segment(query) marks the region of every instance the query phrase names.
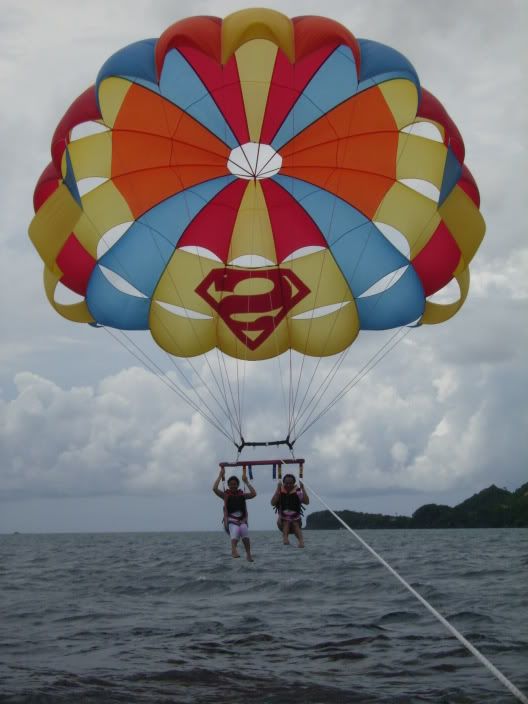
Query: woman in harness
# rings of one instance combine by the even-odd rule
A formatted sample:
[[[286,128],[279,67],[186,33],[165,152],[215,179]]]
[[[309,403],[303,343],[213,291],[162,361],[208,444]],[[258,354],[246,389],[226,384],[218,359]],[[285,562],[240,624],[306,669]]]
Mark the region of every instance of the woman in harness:
[[[284,544],[289,546],[289,534],[293,532],[298,540],[298,547],[303,548],[304,544],[303,536],[301,528],[302,524],[302,517],[304,510],[303,506],[309,504],[309,498],[301,481],[297,487],[295,477],[291,474],[286,474],[281,482],[279,481],[276,491],[271,500],[272,505],[278,514],[277,525],[282,534]]]
[[[252,485],[247,481],[245,471],[242,475],[242,480],[249,490],[249,492],[245,492],[239,489],[240,482],[236,476],[231,476],[227,481],[227,490],[223,491],[219,489],[219,483],[225,479],[225,469],[222,467],[218,476],[213,486],[213,492],[224,501],[224,513],[223,520],[224,528],[231,538],[231,554],[234,559],[240,557],[237,547],[239,539],[241,538],[246,552],[246,559],[251,562],[253,559],[251,554],[250,541],[248,533],[248,514],[246,506],[246,500],[256,497],[256,492]]]

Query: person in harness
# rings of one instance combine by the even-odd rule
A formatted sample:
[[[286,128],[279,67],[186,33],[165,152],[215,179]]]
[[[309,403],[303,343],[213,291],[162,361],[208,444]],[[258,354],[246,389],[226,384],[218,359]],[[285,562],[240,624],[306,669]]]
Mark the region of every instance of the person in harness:
[[[304,510],[304,505],[309,505],[309,498],[302,482],[297,487],[295,477],[291,474],[286,474],[282,481],[279,481],[277,488],[271,500],[272,505],[278,514],[277,525],[283,536],[283,544],[290,545],[289,536],[293,531],[298,541],[298,547],[304,548],[304,541],[302,531],[302,517]]]
[[[247,479],[244,471],[242,475],[242,480],[250,492],[245,492],[240,489],[240,482],[237,476],[231,476],[227,481],[227,489],[223,491],[219,489],[219,483],[225,479],[225,470],[223,466],[213,486],[213,492],[224,501],[224,511],[223,520],[224,528],[231,539],[231,554],[234,559],[240,557],[237,547],[239,539],[242,539],[246,554],[246,559],[251,562],[253,561],[248,530],[248,515],[246,501],[253,498],[257,495],[255,490]]]

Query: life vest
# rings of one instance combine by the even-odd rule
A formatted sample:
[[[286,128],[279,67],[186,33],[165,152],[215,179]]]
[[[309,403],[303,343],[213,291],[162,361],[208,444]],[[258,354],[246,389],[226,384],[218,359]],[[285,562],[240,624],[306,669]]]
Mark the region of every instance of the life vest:
[[[282,486],[280,497],[275,509],[281,517],[286,517],[297,521],[303,514],[304,510],[299,494],[301,490],[296,487],[291,491],[287,491]],[[285,516],[284,516],[285,512],[289,512]]]
[[[238,525],[248,522],[248,516],[245,497],[243,491],[239,489],[233,492],[228,489],[224,492],[224,511],[223,522],[226,532],[229,532],[229,522]],[[238,513],[242,514],[238,516],[232,515]]]

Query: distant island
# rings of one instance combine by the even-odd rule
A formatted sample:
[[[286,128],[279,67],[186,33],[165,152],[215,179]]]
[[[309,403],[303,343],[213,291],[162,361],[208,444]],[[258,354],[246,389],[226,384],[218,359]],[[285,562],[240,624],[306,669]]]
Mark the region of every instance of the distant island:
[[[380,529],[392,528],[396,529],[433,528],[495,528],[528,527],[528,482],[513,492],[492,485],[453,507],[435,504],[427,504],[420,507],[409,517],[357,512],[348,510],[336,511],[337,515],[353,529]],[[343,527],[330,512],[326,510],[309,514],[306,520],[306,529],[338,529]]]

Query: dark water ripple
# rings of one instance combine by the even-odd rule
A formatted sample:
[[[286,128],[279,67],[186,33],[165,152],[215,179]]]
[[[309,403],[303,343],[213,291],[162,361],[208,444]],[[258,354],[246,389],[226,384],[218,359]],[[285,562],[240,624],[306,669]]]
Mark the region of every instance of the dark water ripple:
[[[256,563],[230,559],[224,534],[5,535],[0,537],[0,704],[109,704],[120,702],[144,704],[216,703],[282,704],[289,701],[310,704],[514,704],[515,698],[383,568],[347,532],[308,532],[306,551],[281,546],[276,533],[253,533]],[[528,529],[511,530],[423,531],[362,531],[362,536],[520,689],[528,692]]]

